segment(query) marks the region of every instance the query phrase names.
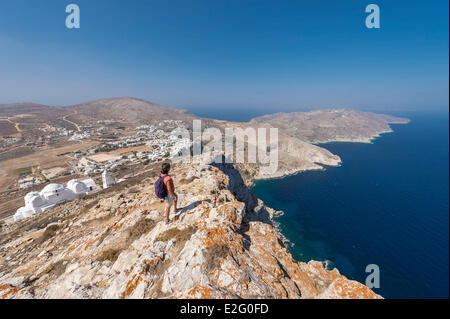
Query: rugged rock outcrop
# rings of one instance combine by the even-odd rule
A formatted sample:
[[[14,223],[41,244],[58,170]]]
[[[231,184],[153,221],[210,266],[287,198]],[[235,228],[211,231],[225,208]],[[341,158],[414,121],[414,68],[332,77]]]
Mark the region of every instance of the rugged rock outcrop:
[[[49,211],[3,229],[0,235],[0,298],[381,298],[363,284],[346,279],[335,269],[329,272],[320,261],[305,263],[294,261],[272,219],[277,212],[266,206],[249,191],[239,173],[232,165],[180,164],[172,172],[179,196],[179,211],[171,215],[173,223],[166,225],[163,220],[163,204],[154,195],[153,184],[156,174],[138,177],[103,190],[94,196],[88,196],[56,207]]]

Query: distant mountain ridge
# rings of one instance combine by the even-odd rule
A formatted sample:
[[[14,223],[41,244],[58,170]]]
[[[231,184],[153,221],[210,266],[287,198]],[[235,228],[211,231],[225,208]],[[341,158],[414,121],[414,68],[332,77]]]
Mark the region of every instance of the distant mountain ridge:
[[[48,106],[30,102],[23,102],[23,103],[1,104],[0,105],[0,116],[13,115],[18,114],[16,113],[29,112],[40,111],[44,108],[49,109],[52,107]]]
[[[267,123],[278,128],[286,134],[310,143],[321,143],[335,141],[360,142],[369,142],[374,138],[383,133],[393,132],[388,124],[405,124],[409,122],[409,119],[396,117],[390,115],[359,111],[350,109],[329,109],[306,112],[278,113],[265,115],[252,119],[250,123],[256,124],[261,123]]]
[[[115,120],[130,124],[137,124],[147,121],[158,121],[166,119],[189,121],[201,118],[185,109],[177,107],[166,107],[142,99],[131,97],[117,97],[100,99],[63,107],[59,106],[48,106],[30,102],[6,104],[0,104],[0,117],[11,117],[25,113],[30,113],[48,121],[64,115],[71,116],[71,120],[75,122],[79,121],[79,125],[99,120]],[[356,131],[362,137],[371,137],[389,130],[388,123],[407,123],[409,120],[388,115],[366,112],[349,109],[325,109],[306,112],[275,113],[261,116],[251,119],[248,123],[253,124],[261,123],[275,126],[290,136],[297,137],[308,142],[322,142],[315,134],[321,135],[325,129],[328,129],[327,140],[333,140],[333,134],[341,135],[343,129]],[[202,119],[210,123],[215,120]],[[349,140],[355,140],[352,136]],[[216,121],[223,123],[227,121]]]
[[[190,113],[184,109],[175,107],[165,107],[140,99],[128,97],[123,97],[119,98],[102,99],[75,105],[70,107],[80,115],[91,116],[97,118],[110,118],[118,120],[123,120],[127,122],[141,122],[144,120],[162,120],[166,119],[181,120],[185,120],[197,118],[194,114]]]
[[[133,124],[140,123],[144,121],[157,121],[166,119],[183,120],[198,118],[184,109],[173,107],[165,107],[140,99],[129,97],[120,97],[118,98],[109,98],[90,101],[70,106],[49,106],[32,103],[24,103],[0,104],[0,116],[14,116],[23,113],[30,113],[47,120],[54,120],[62,115],[71,116],[71,120],[80,124],[85,124],[99,120],[111,120],[122,121],[126,124]]]

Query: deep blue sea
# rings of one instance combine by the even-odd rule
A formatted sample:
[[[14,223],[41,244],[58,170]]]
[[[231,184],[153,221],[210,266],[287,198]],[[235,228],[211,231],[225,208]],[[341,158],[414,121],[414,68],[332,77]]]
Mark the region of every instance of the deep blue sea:
[[[354,143],[330,143],[321,145],[342,158],[344,164],[340,167],[328,167],[323,171],[310,171],[276,180],[258,181],[252,191],[269,206],[286,213],[277,219],[283,234],[294,244],[291,248],[294,258],[300,261],[319,260],[330,260],[330,267],[335,267],[346,276],[364,283],[367,275],[365,269],[368,264],[377,264],[380,270],[380,288],[373,290],[386,298],[449,298],[449,113],[392,113],[410,118],[411,122],[406,125],[392,125],[394,133],[384,134],[372,144]],[[228,114],[224,119],[233,120],[233,114]]]
[[[278,220],[283,233],[294,245],[290,250],[298,261],[321,260],[330,260],[330,266],[338,268],[343,275],[364,283],[367,275],[364,270],[368,264],[377,264],[380,270],[380,288],[373,290],[386,298],[448,298],[449,277],[449,127],[448,114],[414,114],[404,114],[412,120],[408,125],[393,125],[394,133],[384,134],[372,144],[352,143],[330,143],[321,145],[342,158],[344,164],[340,167],[329,167],[324,171],[310,171],[281,179],[256,182],[253,193],[264,201],[269,206],[285,212]]]

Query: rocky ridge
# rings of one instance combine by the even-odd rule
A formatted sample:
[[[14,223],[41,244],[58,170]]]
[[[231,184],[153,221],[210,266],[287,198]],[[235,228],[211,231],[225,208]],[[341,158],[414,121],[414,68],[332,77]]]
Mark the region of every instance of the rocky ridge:
[[[382,298],[365,286],[341,275],[337,269],[327,270],[322,262],[314,261],[307,263],[294,261],[273,219],[280,213],[266,206],[249,191],[240,174],[231,164],[211,164],[198,163],[189,165],[177,164],[172,173],[177,187],[180,211],[171,215],[173,222],[167,226],[163,220],[163,204],[154,195],[153,184],[157,171],[133,178],[96,194],[57,206],[24,222],[5,227],[0,234],[0,298]]]

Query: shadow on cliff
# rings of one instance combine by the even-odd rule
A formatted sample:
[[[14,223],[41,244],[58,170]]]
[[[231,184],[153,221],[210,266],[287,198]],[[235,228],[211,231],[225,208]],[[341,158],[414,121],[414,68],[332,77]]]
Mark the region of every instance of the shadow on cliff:
[[[222,163],[211,163],[210,165],[217,168],[221,171],[228,176],[229,182],[229,189],[231,193],[235,196],[238,201],[245,203],[245,207],[246,211],[243,222],[246,223],[254,221],[258,221],[274,226],[270,214],[267,210],[265,206],[258,206],[258,199],[250,190],[245,183],[238,169],[231,163],[225,163],[224,155],[222,158]]]
[[[182,208],[179,208],[177,212],[175,213],[174,218],[175,220],[179,220],[181,216],[182,215],[186,213],[186,212],[194,209],[198,206],[203,202],[205,201],[210,202],[210,200],[208,199],[206,200],[198,200],[187,205]]]
[[[229,177],[229,189],[238,201],[245,203],[245,214],[242,222],[239,231],[243,238],[244,249],[249,250],[251,243],[251,238],[247,233],[250,227],[249,223],[257,221],[268,224],[273,227],[275,226],[270,214],[265,205],[258,205],[258,199],[250,190],[246,185],[238,169],[236,169],[232,163],[226,163],[222,158],[222,163],[211,163],[210,165],[217,168]],[[284,242],[279,239],[277,240],[282,247],[286,247]]]

